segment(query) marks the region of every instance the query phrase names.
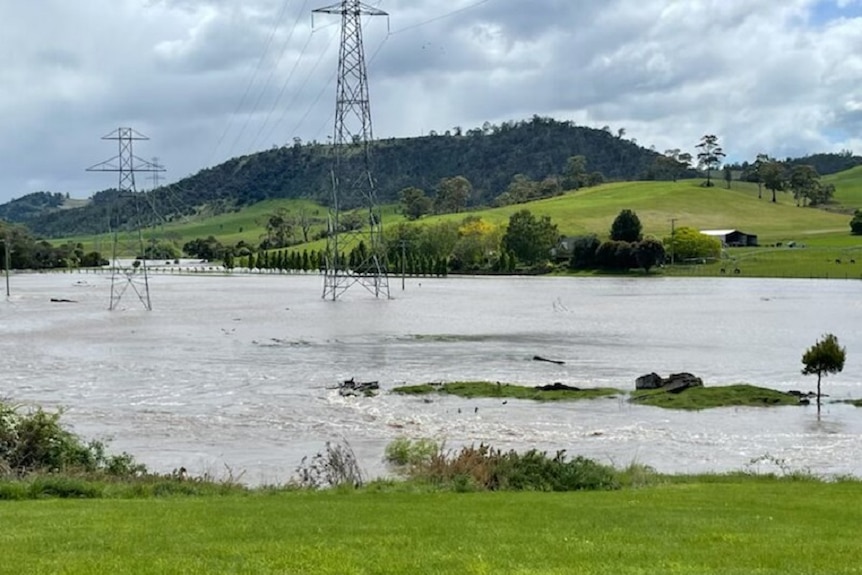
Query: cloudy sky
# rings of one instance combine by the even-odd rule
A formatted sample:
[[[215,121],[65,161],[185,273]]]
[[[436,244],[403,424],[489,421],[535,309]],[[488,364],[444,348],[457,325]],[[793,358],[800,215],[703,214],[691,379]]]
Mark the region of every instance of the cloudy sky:
[[[412,136],[542,115],[593,127],[608,126],[647,147],[691,151],[703,133],[717,134],[730,160],[752,159],[759,152],[781,157],[847,149],[862,153],[862,0],[368,0],[391,15],[364,21],[375,137]],[[132,127],[151,139],[135,143],[135,155],[148,160],[156,156],[166,166],[165,181],[171,182],[236,156],[303,139],[325,142],[332,132],[339,28],[339,17],[310,14],[331,0],[29,0],[4,2],[0,18],[0,202],[42,189],[82,198],[117,184],[115,174],[89,173],[84,169],[117,154],[116,142],[100,139],[120,127]],[[152,181],[140,174],[137,189],[149,188]]]

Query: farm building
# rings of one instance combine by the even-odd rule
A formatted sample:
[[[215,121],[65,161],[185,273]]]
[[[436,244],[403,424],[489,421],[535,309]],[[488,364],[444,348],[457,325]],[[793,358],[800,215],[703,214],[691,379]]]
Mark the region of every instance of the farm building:
[[[733,247],[758,246],[757,235],[744,233],[738,230],[730,229],[724,230],[701,230],[702,234],[716,238],[720,240],[724,246]]]

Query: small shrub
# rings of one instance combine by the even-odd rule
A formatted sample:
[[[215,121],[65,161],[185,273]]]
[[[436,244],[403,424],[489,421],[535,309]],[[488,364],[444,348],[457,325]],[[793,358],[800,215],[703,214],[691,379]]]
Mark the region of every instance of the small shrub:
[[[433,440],[427,439],[421,439],[413,440],[403,437],[399,437],[386,446],[384,458],[386,462],[398,467],[403,467],[427,463],[435,454],[439,453],[441,446]]]
[[[324,451],[316,454],[312,458],[304,457],[296,470],[295,484],[302,488],[313,489],[347,487],[358,488],[363,485],[363,478],[354,452],[348,443],[336,444],[327,441]]]

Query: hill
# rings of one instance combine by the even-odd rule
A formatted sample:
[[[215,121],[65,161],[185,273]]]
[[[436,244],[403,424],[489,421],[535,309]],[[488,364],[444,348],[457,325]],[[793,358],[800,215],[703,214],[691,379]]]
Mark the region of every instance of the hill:
[[[851,169],[827,176],[822,180],[826,183],[834,184],[836,191],[833,199],[844,208],[847,213],[851,213],[856,209],[862,208],[862,166],[858,166]]]
[[[530,121],[511,122],[449,134],[377,141],[374,145],[374,171],[381,203],[395,202],[401,189],[412,186],[431,191],[444,178],[462,175],[470,181],[474,190],[471,202],[475,205],[487,204],[504,190],[517,173],[536,180],[560,174],[568,158],[577,155],[585,156],[589,172],[600,172],[606,180],[632,180],[645,177],[658,154],[604,131],[534,116]],[[310,199],[326,205],[330,198],[331,147],[316,142],[296,144],[235,158],[137,198],[117,198],[116,189],[98,192],[86,206],[68,210],[51,209],[36,213],[27,212],[12,220],[27,225],[35,234],[50,237],[100,233],[106,231],[109,206],[122,223],[132,220],[139,204],[164,222],[205,209],[215,214],[269,199]]]

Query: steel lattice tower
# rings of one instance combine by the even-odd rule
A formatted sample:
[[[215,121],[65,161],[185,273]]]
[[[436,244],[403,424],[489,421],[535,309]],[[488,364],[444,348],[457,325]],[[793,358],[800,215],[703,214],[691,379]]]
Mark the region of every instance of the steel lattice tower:
[[[117,194],[109,210],[109,230],[112,235],[111,274],[111,297],[109,309],[114,310],[129,287],[135,292],[147,311],[152,311],[143,234],[143,224],[140,204],[142,199],[136,190],[135,179],[135,172],[162,172],[164,168],[136,157],[133,152],[133,141],[150,139],[131,128],[121,128],[101,138],[105,140],[116,140],[118,144],[118,155],[106,161],[87,168],[87,171],[102,172],[116,172],[119,176]],[[137,237],[124,245],[120,245],[120,230],[122,218],[121,208],[123,198],[130,198],[133,204],[131,218],[127,220]],[[120,261],[120,256],[133,257],[133,264],[124,266]]]
[[[325,276],[323,298],[335,300],[353,285],[360,284],[377,297],[389,297],[389,292],[385,248],[383,243],[381,214],[377,201],[371,162],[371,145],[373,138],[367,75],[363,43],[361,21],[362,16],[387,16],[387,13],[367,5],[358,0],[344,0],[336,4],[314,10],[313,13],[337,14],[341,16],[341,38],[339,56],[336,107],[333,148],[334,164],[332,171],[332,205],[330,210],[325,258]],[[345,210],[355,210],[362,218],[346,218]]]

